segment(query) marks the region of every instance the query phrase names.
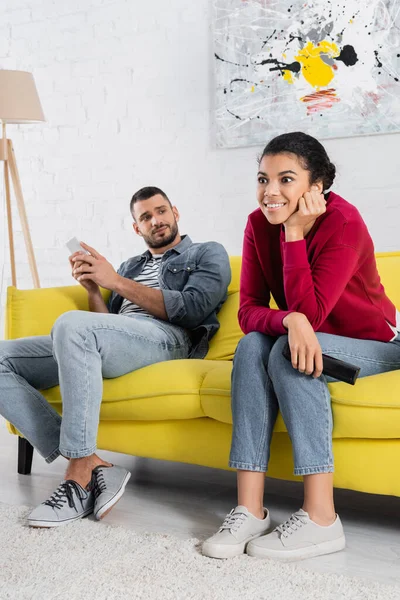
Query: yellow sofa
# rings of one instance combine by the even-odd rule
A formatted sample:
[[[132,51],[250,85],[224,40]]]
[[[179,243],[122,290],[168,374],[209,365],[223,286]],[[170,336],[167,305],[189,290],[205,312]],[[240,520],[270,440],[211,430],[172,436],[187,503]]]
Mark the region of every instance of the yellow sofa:
[[[228,297],[219,314],[221,328],[212,340],[207,357],[203,360],[179,360],[156,364],[118,378],[104,381],[104,392],[98,437],[98,448],[145,457],[190,463],[211,467],[227,469],[231,435],[230,382],[233,354],[242,334],[237,321],[240,257],[231,257],[233,275]],[[335,486],[367,492],[400,496],[400,370],[358,380],[355,387],[338,382],[329,385],[332,396],[334,423]],[[11,339],[27,336],[48,334],[56,318],[66,311],[77,309],[88,310],[86,292],[78,285],[66,287],[29,290],[8,289],[6,328],[6,338]],[[290,440],[280,415],[274,430],[269,475],[276,478],[294,479]],[[400,307],[400,253],[377,254],[379,271],[389,297]],[[58,386],[44,392],[45,397],[61,413],[61,400]],[[13,426],[9,425],[11,433],[17,433]]]

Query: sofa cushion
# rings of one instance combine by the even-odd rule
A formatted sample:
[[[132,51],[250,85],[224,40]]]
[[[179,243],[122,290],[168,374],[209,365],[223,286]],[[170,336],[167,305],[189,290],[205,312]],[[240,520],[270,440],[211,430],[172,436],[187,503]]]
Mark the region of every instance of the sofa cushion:
[[[104,379],[103,398],[99,419],[116,421],[131,420],[145,420],[149,421],[166,420],[179,420],[200,418],[205,416],[201,406],[199,392],[202,382],[208,371],[215,368],[215,363],[198,359],[185,359],[163,362],[145,367],[139,370],[114,379]],[[42,392],[47,399],[61,413],[61,401],[60,388],[57,386]]]
[[[332,399],[332,405],[334,421],[333,438],[400,439],[400,370],[387,373],[359,379],[354,387],[341,382],[330,383],[329,387]],[[230,397],[232,363],[227,362],[208,372],[205,376],[200,393],[201,399],[201,404],[204,414],[221,422],[231,424],[232,420]],[[280,413],[273,431],[278,432],[285,432],[286,428]]]
[[[329,384],[331,394],[334,418],[334,437],[347,438],[362,437],[379,439],[400,438],[400,370],[389,372],[359,379],[354,387],[342,382]]]
[[[239,325],[237,316],[239,303],[239,292],[235,292],[230,294],[218,314],[218,319],[220,324],[220,328],[210,341],[208,352],[206,356],[206,360],[221,360],[232,361],[237,345],[244,334]]]
[[[61,287],[20,290],[14,287],[7,287],[7,302],[6,339],[43,335],[49,335],[55,321],[61,314],[73,310],[88,310],[88,296],[86,290],[79,285]],[[102,289],[102,294],[105,301],[109,296],[110,292]]]
[[[200,392],[201,404],[204,414],[214,419],[232,425],[231,400],[230,396],[232,363],[227,362],[221,364],[214,369],[209,371],[205,376]],[[286,428],[280,413],[274,428],[275,432],[286,432]]]
[[[205,358],[208,360],[225,360],[229,361],[233,360],[234,355],[237,345],[244,334],[241,329],[238,322],[239,298],[240,257],[231,257],[232,276],[232,280],[228,290],[228,297],[217,316],[220,324],[220,328],[210,342],[208,353]],[[271,308],[277,308],[277,305],[271,296],[270,303]]]
[[[400,278],[398,275],[400,272],[400,252],[393,252],[391,253],[377,253],[376,256],[378,271],[386,293],[400,311]]]

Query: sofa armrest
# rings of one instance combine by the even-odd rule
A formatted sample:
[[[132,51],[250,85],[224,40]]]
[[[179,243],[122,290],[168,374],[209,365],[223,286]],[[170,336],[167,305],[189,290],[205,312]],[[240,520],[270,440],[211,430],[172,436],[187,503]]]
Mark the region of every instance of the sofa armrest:
[[[88,296],[86,290],[79,285],[61,287],[21,290],[12,286],[7,289],[7,296],[5,338],[10,339],[32,336],[45,335],[49,334],[55,321],[61,314],[73,310],[88,310]],[[107,301],[110,293],[108,290],[101,290],[104,300]]]

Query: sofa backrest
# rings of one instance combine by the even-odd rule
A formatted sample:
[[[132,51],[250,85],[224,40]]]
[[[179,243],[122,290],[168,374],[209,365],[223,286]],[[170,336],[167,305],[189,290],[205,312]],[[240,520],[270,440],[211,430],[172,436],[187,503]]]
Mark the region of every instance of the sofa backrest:
[[[6,339],[49,334],[54,323],[58,316],[70,310],[88,310],[87,293],[80,285],[63,287],[20,290],[10,286],[7,291],[6,328],[5,335]],[[211,341],[209,350],[206,358],[212,360],[232,360],[237,345],[243,334],[238,324],[237,315],[239,304],[239,295],[241,256],[231,256],[232,279],[228,291],[228,297],[218,315],[221,327]],[[377,254],[377,262],[382,281],[388,295],[400,310],[400,252]],[[110,293],[104,290],[103,295],[105,300]],[[270,307],[276,307],[272,298]]]
[[[216,335],[212,338],[206,359],[215,360],[232,360],[237,345],[243,334],[239,326],[237,318],[237,314],[239,306],[239,291],[240,279],[241,257],[235,256],[231,258],[232,280],[228,292],[228,297],[218,315],[220,327]],[[378,269],[386,292],[388,296],[400,311],[400,252],[395,252],[391,253],[376,253]],[[270,304],[271,308],[277,308],[272,297]]]

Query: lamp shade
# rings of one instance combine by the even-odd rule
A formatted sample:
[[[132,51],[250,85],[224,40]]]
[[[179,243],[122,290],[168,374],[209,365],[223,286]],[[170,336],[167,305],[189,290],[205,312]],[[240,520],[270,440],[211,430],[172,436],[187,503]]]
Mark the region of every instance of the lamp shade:
[[[6,70],[0,70],[0,121],[7,123],[32,123],[45,120],[43,112],[33,77],[31,73],[22,71]]]

